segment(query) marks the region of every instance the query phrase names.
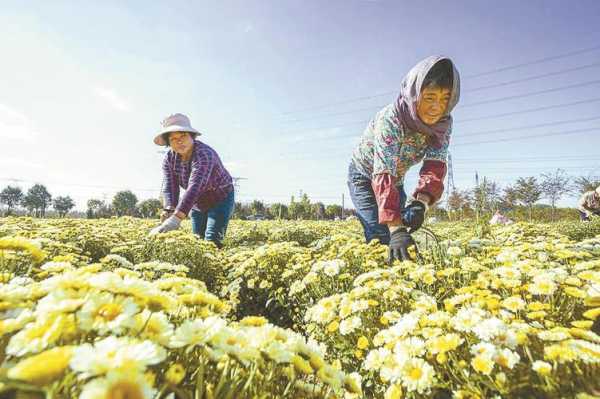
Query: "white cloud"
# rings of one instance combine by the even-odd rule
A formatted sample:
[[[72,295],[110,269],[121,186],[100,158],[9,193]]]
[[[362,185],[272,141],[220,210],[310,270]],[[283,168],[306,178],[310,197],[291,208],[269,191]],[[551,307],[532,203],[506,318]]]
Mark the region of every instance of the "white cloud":
[[[131,104],[121,96],[113,89],[102,87],[96,87],[94,90],[94,94],[98,97],[104,100],[111,106],[117,110],[123,112],[127,112],[131,110]]]
[[[0,137],[8,139],[20,140],[33,143],[39,134],[35,129],[31,120],[22,113],[4,104],[0,104]]]

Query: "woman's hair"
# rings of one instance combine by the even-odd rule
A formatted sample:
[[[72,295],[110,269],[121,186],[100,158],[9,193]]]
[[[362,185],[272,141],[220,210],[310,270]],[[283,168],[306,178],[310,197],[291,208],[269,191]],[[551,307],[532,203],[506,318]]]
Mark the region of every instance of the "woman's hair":
[[[452,90],[453,86],[453,67],[451,61],[447,59],[444,59],[437,62],[430,70],[427,74],[422,84],[422,88],[429,87],[438,87],[447,89]]]
[[[170,147],[169,136],[172,132],[162,133],[162,138],[166,144],[167,147]],[[196,138],[198,136],[194,133],[190,132],[184,132],[187,133],[191,136],[192,140]]]

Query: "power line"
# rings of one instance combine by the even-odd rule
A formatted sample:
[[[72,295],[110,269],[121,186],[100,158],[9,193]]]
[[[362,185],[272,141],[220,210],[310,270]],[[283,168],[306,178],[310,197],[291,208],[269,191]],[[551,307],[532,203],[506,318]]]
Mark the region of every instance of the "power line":
[[[558,71],[541,74],[499,83],[483,86],[476,87],[465,91],[467,92],[472,92],[495,88],[502,87],[510,85],[548,77],[572,72],[593,67],[600,66],[600,62],[594,63]],[[310,117],[295,118],[295,119],[285,120],[282,122],[289,123],[296,123],[305,121],[337,116],[356,113],[356,112],[371,111],[386,106],[382,105],[380,106],[374,106],[363,108],[337,112],[323,114]]]
[[[524,98],[537,95],[566,90],[574,88],[599,84],[600,80],[592,80],[570,85],[560,87],[547,89],[526,93],[498,98],[494,99],[486,100],[465,104],[460,106],[460,108],[463,108],[492,103],[515,99],[520,98]]]
[[[547,106],[538,107],[534,108],[530,108],[517,111],[513,111],[502,113],[484,116],[465,119],[461,119],[457,121],[454,121],[454,123],[462,123],[474,121],[484,120],[516,115],[553,109],[596,102],[600,101],[600,98],[591,98],[593,99],[581,100],[573,102]]]
[[[580,100],[572,102],[531,108],[515,111],[506,112],[478,117],[455,120],[453,124],[457,124],[475,121],[486,120],[504,117],[530,113],[578,105],[599,102],[600,98],[590,98],[592,99]],[[305,128],[297,130],[291,130],[285,132],[302,132],[318,130],[325,130],[361,124],[366,125],[370,120],[362,120],[326,127],[321,127]]]
[[[481,141],[462,143],[455,144],[455,146],[459,146],[479,144],[484,144],[505,142],[526,140],[531,139],[547,137],[556,136],[568,135],[573,134],[594,131],[600,131],[600,128],[597,127],[595,128],[579,129],[568,131],[550,133],[534,135],[522,136],[514,138],[509,138]]]
[[[552,76],[555,76],[576,71],[585,69],[595,67],[600,65],[600,63],[594,63],[576,67],[570,68],[558,71],[551,72],[533,76],[512,80],[484,86],[480,86],[475,88],[469,89],[468,92],[471,92],[484,90],[501,87],[514,84],[521,83],[544,78]]]
[[[599,50],[600,46],[594,46],[561,54],[542,58],[535,60],[523,63],[502,67],[479,73],[470,75],[465,77],[471,78],[475,78],[492,74],[520,68],[522,67],[534,65],[542,63],[559,59],[571,57],[571,56]]]
[[[523,63],[510,65],[508,66],[492,69],[487,71],[469,75],[465,75],[463,79],[475,78],[505,71],[538,64],[563,58],[571,57],[571,56],[595,51],[600,49],[600,45],[586,48],[543,58]],[[286,115],[318,109],[328,108],[332,106],[345,104],[362,101],[398,93],[397,89],[396,91],[390,91],[373,95],[357,97],[330,103],[307,107],[298,110],[285,112],[280,115]]]
[[[566,120],[549,122],[522,126],[510,128],[493,129],[491,130],[483,131],[472,133],[461,134],[454,137],[466,137],[482,135],[520,130],[529,129],[534,129],[544,127],[574,123],[584,122],[596,120],[600,119],[600,116],[594,116],[594,117]]]
[[[451,143],[452,146],[457,147],[469,145],[495,143],[517,141],[527,140],[531,139],[556,136],[569,135],[579,133],[594,131],[600,131],[600,127],[594,127],[592,128],[578,129],[566,131],[547,133],[542,134],[513,137],[499,139],[479,141],[470,142],[462,143]],[[313,160],[317,158],[312,157],[307,157],[309,158],[294,159],[297,160]],[[345,153],[343,154],[335,154],[335,156],[340,156],[342,155],[350,157],[350,153]],[[331,152],[327,152],[326,154],[330,159],[332,156]],[[320,156],[321,154],[326,155],[323,153],[316,154],[313,152],[309,155],[316,155]],[[293,159],[286,156],[288,160]]]

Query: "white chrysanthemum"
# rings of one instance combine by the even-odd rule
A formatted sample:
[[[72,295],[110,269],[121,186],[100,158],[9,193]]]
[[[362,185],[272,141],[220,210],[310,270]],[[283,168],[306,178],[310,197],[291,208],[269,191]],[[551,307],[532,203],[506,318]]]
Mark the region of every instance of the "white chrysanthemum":
[[[164,312],[151,312],[147,309],[144,309],[144,311],[135,315],[134,318],[134,331],[139,338],[151,340],[160,344],[167,347],[172,337],[175,329]]]
[[[508,249],[503,249],[496,257],[496,261],[507,264],[513,263],[517,261],[518,261],[519,255],[515,250],[511,248],[506,248]]]
[[[462,253],[462,251],[460,247],[454,246],[452,246],[447,249],[447,254],[450,256],[457,257],[461,255]]]
[[[514,267],[501,266],[493,270],[492,271],[500,277],[504,279],[515,280],[519,280],[521,277],[521,272],[518,268]]]
[[[391,355],[391,351],[386,348],[378,348],[370,351],[367,356],[363,364],[363,368],[370,371],[373,370],[377,370],[381,368],[384,363]]]
[[[36,313],[39,315],[48,315],[52,313],[68,313],[73,312],[80,308],[84,304],[85,300],[79,293],[79,291],[58,289],[50,292],[50,293],[41,299],[39,301],[36,308]]]
[[[251,341],[248,336],[247,330],[239,330],[232,328],[224,327],[211,337],[210,342],[210,346],[213,351],[218,354],[226,354],[234,357],[245,364],[252,361],[256,361],[260,356],[258,349],[251,345]]]
[[[435,372],[432,366],[421,358],[414,358],[407,361],[402,368],[402,385],[406,388],[408,392],[417,392],[420,394],[426,393],[432,386],[435,380]]]
[[[216,334],[222,329],[226,327],[226,321],[216,316],[213,316],[205,319],[187,320],[178,328],[176,330],[169,345],[172,348],[180,348],[186,346],[204,345]]]
[[[456,314],[450,321],[450,325],[455,329],[459,331],[466,332],[470,331],[476,326],[480,323],[487,314],[484,310],[474,307],[466,307],[460,309]]]
[[[532,365],[532,369],[537,373],[543,375],[548,375],[552,370],[552,366],[551,364],[544,361],[536,360],[538,361],[534,361]]]
[[[502,301],[502,307],[509,310],[513,312],[517,312],[524,309],[526,305],[526,302],[521,298],[516,296],[512,296],[507,298]]]
[[[290,296],[301,292],[306,288],[305,284],[301,281],[299,280],[297,280],[293,282],[290,287],[289,294]]]
[[[81,378],[103,375],[112,370],[123,370],[143,372],[147,366],[158,364],[166,358],[166,352],[164,348],[148,340],[140,341],[126,337],[116,338],[118,337],[110,336],[102,340],[94,343],[94,345],[88,344],[84,344],[75,348],[70,363],[70,367],[75,371],[81,374]]]
[[[494,345],[488,342],[481,342],[471,347],[471,353],[474,355],[480,355],[485,356],[490,358],[494,358],[495,357],[497,352],[498,352],[498,348]]]
[[[15,356],[22,356],[28,353],[37,353],[55,344],[60,340],[66,330],[72,330],[74,327],[73,315],[61,314],[59,313],[40,318],[40,316],[33,322],[28,323],[21,331],[11,337],[6,348],[6,353]],[[29,319],[28,314],[24,314],[24,319]]]
[[[553,294],[557,290],[557,285],[551,277],[546,275],[542,276],[535,276],[533,283],[529,285],[528,289],[531,294],[548,296]]]
[[[74,270],[74,266],[69,262],[59,262],[49,261],[51,262],[47,262],[40,267],[43,270],[48,272],[55,273]]]
[[[392,335],[398,338],[404,337],[416,329],[419,323],[421,312],[411,312],[401,317],[389,330]]]
[[[506,329],[506,324],[501,320],[497,318],[493,317],[479,322],[479,323],[472,328],[472,331],[482,340],[487,341],[491,341],[495,337],[502,334]]]
[[[124,372],[110,371],[105,378],[97,378],[87,383],[83,388],[79,398],[82,399],[102,399],[123,398],[150,399],[154,398],[156,391],[149,385],[147,380],[142,373],[128,372]]]
[[[564,331],[556,330],[552,331],[544,330],[545,331],[541,331],[537,334],[540,339],[546,341],[562,341],[571,338],[571,336],[568,332]]]
[[[400,341],[398,341],[394,347],[394,353],[399,354],[405,354],[409,358],[415,357],[419,357],[424,355],[426,350],[425,343],[421,338],[415,337],[410,337]]]
[[[512,351],[509,349],[504,349],[497,351],[495,358],[494,357],[495,362],[504,367],[509,369],[513,369],[515,365],[520,361],[520,357],[517,353]]]
[[[133,264],[128,260],[122,256],[115,254],[108,254],[99,261],[103,263],[113,262],[118,264],[119,266],[130,269],[133,268]]]
[[[122,333],[126,328],[131,327],[134,321],[133,316],[138,313],[139,307],[130,297],[121,296],[103,292],[94,292],[86,296],[84,305],[77,313],[77,318],[79,326],[85,331],[97,331],[101,334],[111,333],[118,334]]]
[[[362,321],[360,317],[356,316],[352,316],[352,317],[345,319],[341,321],[339,327],[339,331],[341,335],[345,335],[349,334],[353,332],[357,329],[361,327],[362,323]]]

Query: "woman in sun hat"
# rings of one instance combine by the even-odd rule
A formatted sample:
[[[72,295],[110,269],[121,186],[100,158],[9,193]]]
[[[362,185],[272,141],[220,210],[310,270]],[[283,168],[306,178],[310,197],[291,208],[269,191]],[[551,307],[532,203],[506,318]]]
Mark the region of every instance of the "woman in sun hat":
[[[200,132],[193,128],[187,116],[178,113],[169,116],[163,120],[161,131],[154,137],[154,144],[170,147],[163,161],[164,184],[162,193],[164,209],[161,218],[162,224],[152,230],[149,234],[153,235],[177,229],[191,210],[192,232],[221,247],[234,206],[234,189],[232,177],[225,168],[215,150],[198,140]],[[185,193],[180,199],[180,188],[186,189]]]
[[[397,101],[385,107],[371,120],[353,153],[348,172],[348,183],[350,194],[367,241],[377,239],[383,244],[389,245],[390,261],[411,259],[407,248],[415,244],[410,234],[422,226],[427,208],[440,199],[444,189],[443,181],[447,170],[447,157],[452,125],[451,112],[458,102],[460,93],[460,81],[458,72],[450,58],[442,56],[430,56],[413,67],[403,80]],[[423,161],[413,199],[405,206],[404,177],[408,169]]]
[[[585,221],[589,221],[591,216],[600,216],[600,185],[596,189],[596,190],[585,192],[580,199],[578,209],[580,213],[581,220]]]

